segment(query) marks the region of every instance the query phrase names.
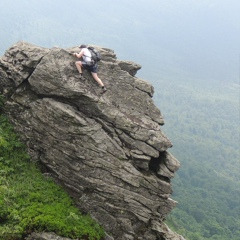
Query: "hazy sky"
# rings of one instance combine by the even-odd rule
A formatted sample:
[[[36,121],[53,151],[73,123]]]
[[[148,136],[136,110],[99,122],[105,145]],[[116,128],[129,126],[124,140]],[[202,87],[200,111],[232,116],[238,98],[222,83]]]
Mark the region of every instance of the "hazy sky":
[[[189,75],[198,78],[204,78],[234,81],[239,81],[240,53],[240,0],[114,0],[90,0],[86,1],[80,0],[23,0],[19,1],[11,0],[1,0],[0,4],[1,36],[3,43],[1,54],[14,43],[20,40],[28,41],[38,45],[49,47],[56,45],[65,47],[77,45],[82,42],[94,44],[114,49],[120,59],[132,60],[139,63],[143,66],[142,71],[144,76],[150,72],[154,72],[157,76],[160,70],[164,78],[168,75],[185,77]]]

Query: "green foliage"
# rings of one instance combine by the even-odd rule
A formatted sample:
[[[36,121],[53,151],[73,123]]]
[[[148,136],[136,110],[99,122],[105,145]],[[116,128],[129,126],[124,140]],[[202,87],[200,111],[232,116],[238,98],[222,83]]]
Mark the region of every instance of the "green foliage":
[[[188,239],[211,240],[237,240],[239,236],[240,223],[239,216],[240,211],[239,202],[240,193],[239,188],[240,179],[239,174],[239,161],[240,157],[239,146],[239,86],[230,83],[208,82],[193,82],[185,80],[181,81],[178,80],[164,81],[157,85],[162,88],[155,91],[159,93],[155,98],[164,116],[166,124],[164,131],[173,142],[174,148],[170,151],[181,161],[181,167],[178,171],[173,181],[173,198],[179,202],[177,206],[172,212],[167,221],[170,226]]]
[[[65,237],[87,239],[91,240],[102,239],[104,235],[103,229],[89,216],[82,215],[74,205],[72,201],[66,193],[50,179],[44,178],[38,168],[34,163],[30,162],[24,146],[20,143],[11,126],[1,114],[0,119],[0,207],[0,239],[9,240],[22,239],[24,235],[36,231],[50,231]]]

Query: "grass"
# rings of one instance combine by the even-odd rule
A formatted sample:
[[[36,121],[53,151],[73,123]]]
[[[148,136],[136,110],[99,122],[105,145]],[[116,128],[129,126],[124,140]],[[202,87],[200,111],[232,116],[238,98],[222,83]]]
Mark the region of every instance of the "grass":
[[[89,216],[81,214],[79,210],[74,206],[73,202],[66,192],[59,186],[55,184],[52,179],[44,177],[36,164],[31,162],[24,145],[19,140],[12,127],[4,116],[0,114],[0,239],[9,240],[15,240],[24,239],[24,237],[32,232],[54,232],[63,237],[91,240],[98,240],[103,239],[105,234],[103,228]]]

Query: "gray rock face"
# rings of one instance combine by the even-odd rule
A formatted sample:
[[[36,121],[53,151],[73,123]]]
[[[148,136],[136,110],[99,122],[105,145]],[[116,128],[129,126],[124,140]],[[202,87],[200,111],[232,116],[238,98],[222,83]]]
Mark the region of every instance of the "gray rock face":
[[[164,122],[160,111],[154,104],[152,99],[153,87],[147,82],[134,76],[141,65],[125,61],[118,61],[113,51],[109,49],[97,47],[103,58],[99,65],[99,76],[108,88],[107,93],[101,94],[101,89],[85,69],[83,73],[86,80],[80,80],[75,64],[76,58],[68,53],[79,51],[74,47],[66,50],[58,48],[47,49],[35,46],[25,42],[19,42],[8,50],[0,60],[0,93],[6,97],[5,111],[28,147],[29,152],[34,160],[40,160],[60,183],[64,186],[73,197],[81,210],[89,213],[103,225],[107,233],[117,239],[142,239],[146,240],[161,239],[184,239],[167,228],[163,222],[167,215],[175,206],[176,202],[170,198],[172,192],[170,180],[180,165],[176,158],[166,151],[173,145],[161,130],[161,126]]]

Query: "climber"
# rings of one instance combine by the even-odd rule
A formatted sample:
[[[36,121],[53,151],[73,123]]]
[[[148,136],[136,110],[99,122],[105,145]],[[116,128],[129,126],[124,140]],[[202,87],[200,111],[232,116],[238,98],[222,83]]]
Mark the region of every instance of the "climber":
[[[98,83],[101,86],[103,93],[107,91],[107,90],[100,78],[98,77],[97,73],[98,67],[97,62],[92,61],[91,56],[91,52],[88,50],[87,45],[83,44],[80,46],[78,47],[82,50],[78,53],[73,53],[74,56],[78,58],[82,58],[82,61],[76,61],[75,64],[80,74],[80,77],[83,78],[82,67],[90,71],[92,75],[92,76]]]

